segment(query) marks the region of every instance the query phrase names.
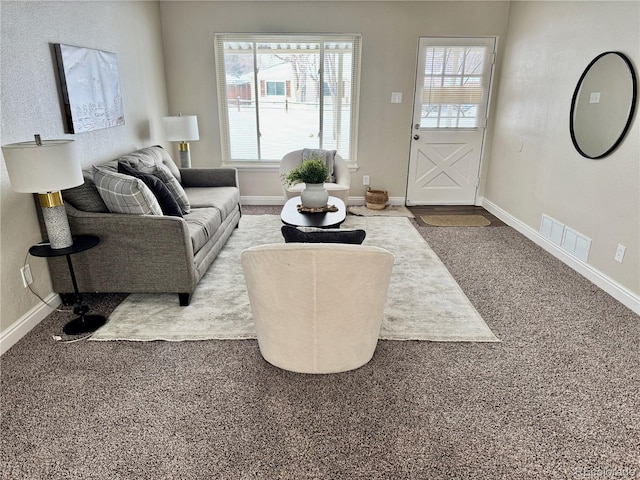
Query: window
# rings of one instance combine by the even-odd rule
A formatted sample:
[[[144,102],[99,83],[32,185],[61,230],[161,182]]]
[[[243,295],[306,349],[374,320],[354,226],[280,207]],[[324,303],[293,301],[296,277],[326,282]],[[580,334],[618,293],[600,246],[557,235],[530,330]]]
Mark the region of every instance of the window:
[[[426,49],[421,128],[474,128],[478,126],[478,108],[483,99],[483,73],[487,48],[483,46],[472,47],[462,46],[433,46]]]
[[[360,35],[266,35],[218,34],[215,39],[218,95],[220,111],[223,158],[225,162],[278,162],[289,151],[305,148],[319,148],[337,151],[346,161],[355,160],[355,142],[357,122],[360,61]]]
[[[285,87],[284,89],[285,83],[283,82],[266,82],[266,95],[271,96],[285,96]]]

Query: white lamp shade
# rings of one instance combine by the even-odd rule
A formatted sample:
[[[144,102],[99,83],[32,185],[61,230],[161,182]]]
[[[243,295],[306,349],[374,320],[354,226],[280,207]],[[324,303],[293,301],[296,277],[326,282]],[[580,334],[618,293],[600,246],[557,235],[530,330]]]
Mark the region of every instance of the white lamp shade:
[[[58,140],[43,140],[39,146],[35,141],[11,144],[2,146],[3,153],[11,185],[12,191],[27,193],[41,193],[54,192],[73,187],[83,184],[84,180],[79,160],[76,155],[73,140],[62,139]]]
[[[163,120],[167,141],[182,141],[186,142],[199,140],[199,133],[198,129],[197,116],[193,115],[187,115],[183,116],[174,116],[164,117]]]

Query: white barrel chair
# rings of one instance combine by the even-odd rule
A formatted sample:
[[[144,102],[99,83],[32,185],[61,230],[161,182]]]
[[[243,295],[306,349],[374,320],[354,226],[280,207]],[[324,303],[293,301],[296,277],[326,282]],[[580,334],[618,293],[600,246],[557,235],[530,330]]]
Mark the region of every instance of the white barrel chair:
[[[324,185],[330,195],[341,199],[348,206],[348,201],[350,186],[350,173],[347,164],[340,155],[336,153],[334,159],[334,172],[335,182],[325,182]],[[302,155],[303,149],[289,152],[281,159],[279,171],[280,175],[286,175],[295,167],[302,163]],[[293,185],[288,186],[283,182],[283,192],[286,200],[300,195],[305,186],[304,182]]]
[[[300,373],[336,373],[358,368],[370,361],[377,345],[394,258],[390,252],[382,248],[373,246],[327,243],[288,243],[255,246],[241,252],[241,260],[261,354],[266,361],[279,368]]]

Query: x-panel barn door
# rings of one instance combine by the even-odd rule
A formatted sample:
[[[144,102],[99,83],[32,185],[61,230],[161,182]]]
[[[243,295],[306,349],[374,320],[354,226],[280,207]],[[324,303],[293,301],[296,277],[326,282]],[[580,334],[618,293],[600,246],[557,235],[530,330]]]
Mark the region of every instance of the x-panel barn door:
[[[413,124],[407,190],[407,205],[446,204],[471,205],[475,203],[483,145],[490,88],[495,53],[495,38],[436,38],[424,37],[420,39],[414,100]]]

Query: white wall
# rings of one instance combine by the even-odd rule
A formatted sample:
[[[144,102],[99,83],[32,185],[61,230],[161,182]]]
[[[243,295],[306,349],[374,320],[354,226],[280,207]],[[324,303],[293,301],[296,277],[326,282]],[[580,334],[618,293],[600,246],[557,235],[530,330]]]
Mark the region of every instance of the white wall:
[[[154,2],[23,2],[4,1],[0,4],[1,26],[1,119],[0,144],[32,140],[35,133],[41,134],[43,139],[71,138],[75,140],[84,165],[111,158],[140,147],[162,142],[161,117],[168,113],[158,4]],[[93,132],[70,135],[65,134],[60,100],[57,87],[55,58],[50,43],[62,43],[116,52],[125,113],[125,125]],[[42,240],[32,195],[11,192],[3,157],[0,173],[1,179],[0,213],[1,217],[1,263],[0,286],[1,306],[0,329],[4,335],[10,326],[15,327],[39,302],[22,284],[19,272],[29,247]],[[34,279],[34,289],[46,297],[52,292],[45,260],[29,257]]]
[[[450,2],[361,1],[289,2],[180,2],[162,1],[161,6],[167,82],[171,112],[198,114],[200,140],[190,144],[194,166],[216,166],[221,164],[220,139],[213,41],[215,33],[243,32],[248,33],[305,33],[330,32],[362,34],[362,56],[358,150],[359,171],[352,174],[352,196],[363,196],[362,175],[370,175],[372,188],[386,188],[392,197],[404,197],[410,145],[412,102],[418,41],[419,36],[457,35],[504,36],[509,7],[509,2]],[[282,198],[281,186],[277,171],[260,172],[241,170],[240,175],[241,196]],[[390,100],[393,91],[403,93],[403,104],[391,104]]]
[[[486,185],[485,198],[534,231],[538,230],[543,213],[591,238],[592,244],[588,264],[598,274],[602,274],[636,295],[640,295],[640,134],[637,111],[631,130],[622,145],[611,155],[601,160],[589,160],[579,155],[572,145],[569,130],[569,114],[573,91],[583,71],[593,58],[604,51],[616,50],[625,53],[635,66],[637,75],[640,62],[640,2],[517,2],[511,3],[506,47],[502,65],[491,157]],[[618,242],[628,247],[622,265],[613,260]]]

